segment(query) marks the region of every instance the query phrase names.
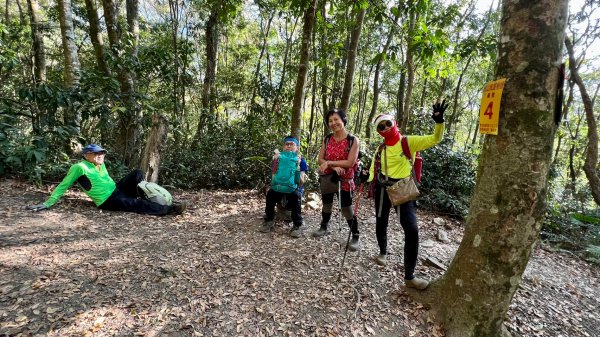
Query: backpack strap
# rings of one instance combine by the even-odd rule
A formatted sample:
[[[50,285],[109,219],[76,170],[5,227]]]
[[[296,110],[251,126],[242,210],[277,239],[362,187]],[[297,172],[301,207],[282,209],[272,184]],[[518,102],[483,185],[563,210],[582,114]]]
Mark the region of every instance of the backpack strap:
[[[348,145],[346,151],[348,153],[350,152],[352,147],[355,140],[355,136],[350,133],[349,132],[346,138],[348,142]]]
[[[324,158],[327,162],[327,150],[328,144],[330,140],[333,135],[333,133],[329,133],[331,134],[326,135],[324,139]]]
[[[413,177],[413,179],[417,180],[415,171],[414,166],[414,162],[408,145],[407,136],[403,136],[401,140],[401,144],[403,153],[406,156],[410,163],[411,170],[411,174]]]
[[[403,153],[408,159],[408,160],[412,162],[412,156],[408,145],[407,136],[403,136],[401,140],[401,144]]]
[[[346,138],[348,142],[348,147],[347,145],[346,152],[348,153],[350,152],[352,147],[355,140],[355,136],[353,134],[349,133],[348,133]],[[327,160],[326,156],[328,144],[330,140],[333,135],[333,133],[329,133],[331,134],[326,135],[324,139],[324,148],[325,150],[324,155],[324,159]]]

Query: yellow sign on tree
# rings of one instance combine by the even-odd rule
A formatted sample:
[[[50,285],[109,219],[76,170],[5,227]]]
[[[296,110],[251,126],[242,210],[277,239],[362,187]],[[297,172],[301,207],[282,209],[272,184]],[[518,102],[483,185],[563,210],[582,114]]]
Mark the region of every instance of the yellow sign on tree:
[[[488,134],[497,135],[498,133],[499,113],[502,93],[506,80],[507,79],[500,79],[495,81],[489,82],[485,86],[483,92],[480,109],[480,126],[479,130],[480,134]]]

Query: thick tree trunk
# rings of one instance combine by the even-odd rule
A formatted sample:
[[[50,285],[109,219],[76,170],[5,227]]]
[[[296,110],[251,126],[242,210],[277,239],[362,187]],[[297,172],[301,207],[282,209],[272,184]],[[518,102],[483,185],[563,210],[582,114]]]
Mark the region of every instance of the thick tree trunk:
[[[462,242],[446,273],[430,285],[428,290],[416,295],[428,299],[447,332],[447,337],[500,336],[508,309],[538,238],[545,211],[546,188],[555,132],[554,109],[562,48],[567,12],[568,0],[543,0],[534,2],[503,1],[502,35],[496,78],[506,78],[499,118],[499,136],[486,136],[480,159],[477,184],[473,196]]]
[[[587,91],[585,84],[579,74],[573,50],[573,45],[569,38],[565,38],[565,43],[569,56],[569,66],[571,74],[571,78],[579,88],[584,107],[588,129],[588,133],[587,136],[588,140],[585,160],[583,168],[589,183],[593,198],[596,204],[600,206],[600,179],[597,168],[598,160],[598,130],[595,117],[594,116],[594,103]]]
[[[213,104],[215,92],[214,88],[217,62],[218,38],[218,14],[216,10],[212,10],[205,26],[205,40],[206,56],[205,73],[202,91],[202,111],[199,120],[198,127],[195,138],[198,140],[209,118],[213,118]]]
[[[116,3],[112,0],[103,0],[103,7],[109,42],[111,49],[117,58],[120,65],[118,73],[118,78],[120,85],[121,98],[127,110],[119,115],[119,127],[116,139],[116,146],[122,161],[127,165],[134,164],[139,158],[138,145],[140,133],[138,117],[139,109],[136,102],[134,81],[133,76],[123,60],[117,55],[122,48],[121,43],[121,28],[117,17],[118,9]],[[137,17],[137,13],[127,13],[128,22]],[[135,22],[133,26],[129,27],[129,33],[136,34]],[[133,55],[137,54],[136,48],[127,50]],[[128,3],[128,11],[134,8]],[[133,36],[134,40],[138,38]]]
[[[33,74],[34,84],[38,85],[46,81],[46,71],[45,48],[43,39],[43,35],[39,28],[41,24],[41,21],[39,5],[37,0],[27,0],[28,5],[31,31],[33,55]]]
[[[71,1],[69,0],[58,0],[57,4],[58,4],[59,17],[63,50],[63,55],[65,60],[64,65],[64,80],[66,87],[71,88],[77,87],[79,85],[80,75],[80,64],[77,51],[77,47],[75,43],[75,36],[73,28]]]
[[[141,122],[143,118],[141,109],[137,102],[136,73],[131,69],[127,67],[124,70],[124,79],[127,83],[125,95],[126,103],[129,112],[126,119],[122,120],[123,127],[118,137],[119,144],[126,145],[122,148],[130,150],[123,153],[124,162],[131,166],[138,166],[140,158],[141,143],[142,131],[143,133]],[[136,60],[138,55],[139,33],[139,0],[126,0],[126,17],[130,42],[127,44],[126,49],[128,57]]]
[[[168,129],[167,127],[168,123],[165,117],[159,114],[155,114],[152,118],[152,126],[147,139],[146,144],[141,162],[140,168],[144,173],[145,180],[148,181],[158,183],[158,179],[161,157],[166,144],[166,138]]]
[[[291,135],[299,139],[301,135],[301,119],[304,96],[304,92],[310,59],[309,55],[311,44],[312,31],[314,26],[317,2],[317,0],[312,0],[305,12],[302,38],[298,71],[295,88],[293,101],[291,127]]]
[[[118,11],[117,4],[112,0],[102,0],[104,16],[105,21],[106,25],[110,48],[117,48],[120,43],[120,33],[121,29],[117,19],[117,15]]]
[[[89,32],[91,41],[93,46],[96,59],[98,66],[99,71],[106,77],[110,76],[110,71],[106,59],[104,51],[104,44],[102,35],[100,29],[100,25],[98,15],[97,5],[95,0],[85,0],[87,17],[90,27]]]
[[[407,78],[404,97],[402,114],[399,127],[401,133],[405,135],[409,119],[413,87],[414,87],[414,75],[415,71],[414,60],[414,51],[412,46],[414,38],[417,16],[416,11],[412,9],[409,15],[409,27],[407,45],[407,49],[405,65]]]
[[[356,63],[357,51],[361,33],[364,19],[366,12],[366,7],[358,11],[355,18],[350,43],[347,54],[347,61],[344,82],[340,107],[343,110],[347,112],[350,105],[350,101],[352,90]]]
[[[74,31],[72,15],[71,0],[57,0],[62,41],[64,61],[64,81],[65,87],[74,92],[78,91],[79,84],[81,75],[81,71]],[[73,104],[66,107],[64,119],[65,124],[71,125],[75,131],[75,135],[80,135],[81,113]],[[76,139],[71,139],[70,144],[65,144],[65,148],[70,154],[78,147]]]

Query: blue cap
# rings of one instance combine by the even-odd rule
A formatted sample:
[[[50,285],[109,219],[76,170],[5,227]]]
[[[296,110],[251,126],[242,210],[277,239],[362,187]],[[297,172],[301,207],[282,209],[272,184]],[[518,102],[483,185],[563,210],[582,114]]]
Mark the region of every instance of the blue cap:
[[[299,146],[299,142],[296,138],[291,136],[288,136],[284,138],[284,143],[287,142],[292,142],[296,144],[296,146]]]
[[[82,154],[84,155],[88,153],[95,153],[102,152],[106,153],[108,151],[96,144],[89,144],[82,149]]]

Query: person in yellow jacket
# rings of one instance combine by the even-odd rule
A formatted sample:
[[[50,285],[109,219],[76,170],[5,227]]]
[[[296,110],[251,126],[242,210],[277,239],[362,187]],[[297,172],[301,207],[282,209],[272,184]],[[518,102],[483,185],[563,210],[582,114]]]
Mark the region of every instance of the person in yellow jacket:
[[[385,146],[382,151],[376,154],[370,168],[368,181],[374,185],[375,209],[376,213],[376,235],[380,253],[375,259],[376,263],[383,266],[387,265],[387,230],[390,210],[392,206],[386,190],[388,186],[401,179],[408,177],[411,173],[411,161],[404,155],[401,143],[402,136],[399,132],[394,116],[382,114],[374,118],[373,125],[377,128],[377,132],[383,137]],[[410,201],[394,207],[399,216],[401,225],[405,233],[404,258],[405,273],[404,280],[407,287],[416,288],[421,290],[427,288],[429,281],[414,276],[418,252],[418,229],[416,215],[416,206],[415,201]],[[415,152],[424,150],[441,142],[444,131],[444,123],[443,114],[448,104],[444,101],[433,105],[433,113],[432,118],[435,122],[435,129],[433,134],[424,136],[407,136],[408,147],[412,157],[415,158]]]

